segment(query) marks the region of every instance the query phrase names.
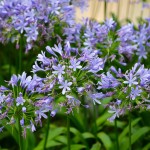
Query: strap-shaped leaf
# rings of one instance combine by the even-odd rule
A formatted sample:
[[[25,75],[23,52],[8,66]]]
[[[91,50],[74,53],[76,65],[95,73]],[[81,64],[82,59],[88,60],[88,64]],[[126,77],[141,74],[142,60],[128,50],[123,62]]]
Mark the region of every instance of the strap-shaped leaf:
[[[112,147],[112,142],[110,138],[106,133],[102,132],[99,132],[101,133],[97,133],[99,134],[97,135],[100,140],[101,140],[104,145],[104,146],[106,149],[110,149],[111,145]]]
[[[98,142],[94,144],[93,145],[91,149],[92,150],[100,150],[101,146],[102,145]]]

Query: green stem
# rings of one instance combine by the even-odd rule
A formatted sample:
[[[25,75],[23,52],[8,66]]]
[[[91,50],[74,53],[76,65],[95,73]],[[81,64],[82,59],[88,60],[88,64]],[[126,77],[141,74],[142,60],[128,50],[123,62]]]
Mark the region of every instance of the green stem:
[[[19,66],[18,73],[20,74],[22,70],[22,49],[23,43],[22,42],[22,38],[20,38],[20,43],[19,56]]]
[[[11,60],[12,55],[11,50],[9,53],[9,77],[11,77],[11,73],[12,65],[11,61],[12,59]],[[10,49],[9,48],[8,46],[9,51]]]
[[[104,5],[104,20],[108,19],[107,18],[107,4],[106,0],[105,0]]]
[[[49,133],[50,129],[50,112],[48,112],[48,118],[47,123],[46,134],[44,144],[43,150],[46,150],[46,146]]]
[[[93,108],[94,118],[93,116],[94,120],[94,131],[96,139],[97,139],[97,123],[96,122],[97,114],[96,109],[97,111],[96,107],[97,106],[93,104]]]
[[[132,150],[131,141],[131,112],[129,110],[129,150]]]
[[[19,146],[20,150],[23,150],[23,144],[22,135],[22,131],[20,123],[20,116],[18,119],[18,123],[19,133],[18,139],[19,137]]]
[[[116,143],[117,149],[115,150],[119,150],[119,145],[118,136],[117,123],[117,119],[115,119],[115,127],[116,139]]]
[[[68,146],[68,150],[72,150],[71,149],[70,146],[71,148],[70,139],[70,122],[69,113],[67,116],[67,136]]]

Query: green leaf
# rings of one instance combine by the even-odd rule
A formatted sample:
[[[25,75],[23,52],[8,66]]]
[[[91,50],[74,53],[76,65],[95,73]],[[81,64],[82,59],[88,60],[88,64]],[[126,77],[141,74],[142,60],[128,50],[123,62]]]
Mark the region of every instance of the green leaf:
[[[34,133],[33,133],[29,130],[27,130],[27,135],[26,139],[23,140],[23,146],[24,146],[26,150],[30,150],[28,149],[33,150],[35,146],[35,138]]]
[[[73,144],[75,145],[71,145],[71,150],[78,150],[85,149],[87,147],[85,145],[77,144]],[[66,147],[61,150],[68,150],[68,148]]]
[[[71,132],[77,137],[74,138],[75,142],[76,143],[80,141],[86,142],[85,141],[81,133],[76,129],[72,127],[70,128],[70,132]]]
[[[149,131],[150,131],[150,128],[148,127],[143,127],[139,129],[131,136],[131,144],[134,144],[138,139],[139,141],[140,136],[141,137]],[[122,150],[127,150],[129,147],[129,137],[126,136],[125,138],[124,136],[120,143],[120,147],[122,147]]]
[[[55,140],[50,140],[52,141],[48,141],[46,147],[46,148],[58,146],[63,144],[62,143],[54,141]]]
[[[94,144],[93,145],[91,149],[92,150],[100,150],[101,146],[102,145],[98,142]]]
[[[84,139],[93,138],[95,138],[93,134],[89,132],[84,132],[82,135]]]
[[[132,144],[136,142],[139,138],[149,131],[150,129],[149,127],[144,127],[140,128],[139,130],[136,130],[138,131],[134,133],[131,138],[132,141],[131,142]]]
[[[120,143],[123,138],[123,137],[127,136],[126,135],[129,131],[129,126],[127,126],[119,136],[119,141]],[[141,119],[142,118],[138,118],[134,120],[133,120],[131,124],[131,127],[135,126]]]
[[[48,140],[46,147],[47,148],[58,146],[62,145],[62,143],[54,141],[55,140],[49,140],[51,141]],[[42,140],[39,145],[35,148],[33,149],[36,150],[42,150],[44,145],[44,141]]]
[[[55,140],[64,144],[67,145],[67,137],[62,135],[58,136],[55,138]]]
[[[71,150],[78,150],[86,148],[86,146],[85,145],[77,144],[73,144],[75,145],[71,145]]]
[[[99,134],[97,135],[100,140],[101,140],[104,145],[106,149],[110,149],[111,145],[112,147],[112,142],[110,138],[106,133],[102,132],[99,132],[101,133],[97,133]]]
[[[66,129],[65,127],[56,127],[58,128],[50,129],[48,139],[49,140],[53,139],[59,135],[63,133],[65,133]]]
[[[145,150],[149,150],[150,148],[150,143],[149,143],[142,149]]]
[[[104,123],[105,123],[105,121],[113,114],[111,114],[107,112],[105,113],[96,120],[97,127],[98,126],[99,126]]]
[[[65,127],[58,127],[56,128],[52,128],[50,129],[47,141],[47,145],[46,146],[47,148],[57,146],[62,145],[62,142],[55,141],[55,140],[57,137],[61,138],[59,136],[64,133],[65,133],[66,129]],[[43,149],[45,138],[43,138],[34,150],[39,150]]]

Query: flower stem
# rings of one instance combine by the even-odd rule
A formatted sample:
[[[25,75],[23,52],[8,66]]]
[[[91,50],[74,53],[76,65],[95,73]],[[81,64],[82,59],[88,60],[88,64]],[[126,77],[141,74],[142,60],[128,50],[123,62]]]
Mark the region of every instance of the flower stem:
[[[46,150],[46,146],[49,132],[50,128],[50,112],[48,112],[48,118],[47,123],[46,134],[44,144],[43,150]]]
[[[116,150],[119,150],[119,145],[118,136],[117,123],[117,119],[115,119],[115,127],[116,139],[116,148],[117,146]]]
[[[19,137],[18,135],[19,143],[19,149],[22,150],[23,150],[23,146],[22,143],[23,145],[22,135],[22,131],[20,123],[20,117],[18,118],[18,122],[19,134],[18,133]]]
[[[18,68],[19,66],[18,70],[19,75],[20,74],[22,70],[22,52],[23,40],[21,36],[20,42],[19,55],[19,65]]]
[[[67,136],[68,146],[68,150],[72,150],[71,149],[70,146],[71,148],[70,139],[70,122],[69,113],[67,116]]]
[[[132,150],[131,143],[131,112],[129,110],[129,150]]]
[[[97,125],[96,121],[97,115],[97,109],[96,105],[93,104],[93,114],[94,116],[93,117],[94,121],[93,119],[94,125],[94,132],[96,139],[98,139],[97,136]]]
[[[106,0],[104,2],[104,20],[108,19],[107,18],[107,4]]]

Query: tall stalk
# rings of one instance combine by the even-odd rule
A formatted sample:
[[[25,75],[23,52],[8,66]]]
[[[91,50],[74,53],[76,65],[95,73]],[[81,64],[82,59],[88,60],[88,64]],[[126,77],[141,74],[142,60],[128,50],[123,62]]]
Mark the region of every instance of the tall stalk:
[[[116,150],[119,150],[119,145],[118,136],[117,123],[117,119],[115,119],[115,127],[116,139]]]
[[[46,134],[44,143],[43,150],[46,150],[46,146],[47,142],[50,129],[50,112],[48,112],[47,126],[46,130]]]
[[[20,123],[20,117],[18,117],[18,127],[19,131],[18,129],[19,133],[18,135],[19,143],[19,149],[22,150],[23,150],[23,141],[22,137],[23,139],[22,135],[22,131]]]
[[[132,150],[131,139],[131,113],[129,109],[129,150]]]
[[[104,2],[104,20],[108,19],[107,18],[107,4],[106,0]]]
[[[94,117],[93,116],[94,120],[93,123],[94,121],[94,133],[97,140],[97,125],[96,121],[97,117],[97,114],[96,109],[97,111],[96,105],[93,104],[93,111],[94,115],[93,113]]]
[[[9,55],[9,78],[11,76],[11,72],[12,66],[11,60],[12,54],[10,49],[8,45],[8,50],[10,51],[8,55]]]
[[[20,42],[19,55],[19,64],[18,68],[19,67],[18,72],[20,75],[22,68],[22,48],[23,44],[22,46],[23,42],[22,44],[22,39],[21,37]]]
[[[67,136],[68,146],[68,150],[71,150],[70,135],[70,122],[69,113],[67,116]]]

